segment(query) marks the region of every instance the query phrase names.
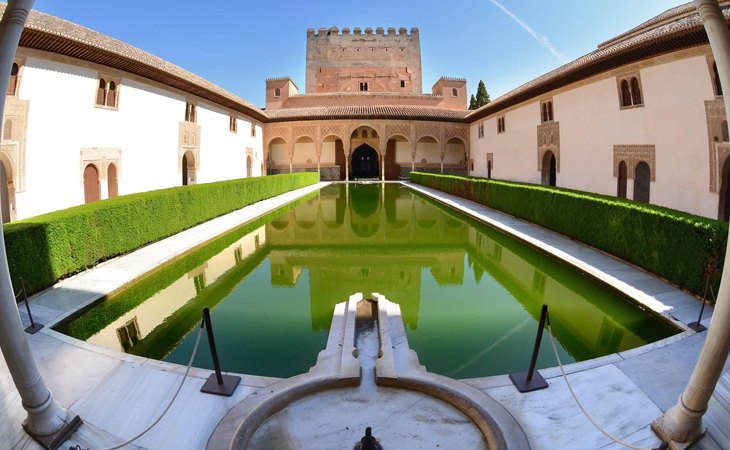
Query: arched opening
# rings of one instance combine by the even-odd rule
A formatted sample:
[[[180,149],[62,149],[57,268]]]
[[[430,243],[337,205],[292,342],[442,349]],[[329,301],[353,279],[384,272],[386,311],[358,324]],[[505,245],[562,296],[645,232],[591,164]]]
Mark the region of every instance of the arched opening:
[[[542,166],[541,181],[542,185],[552,186],[556,186],[556,160],[555,156],[552,151],[547,151],[543,156]]]
[[[719,195],[718,220],[730,221],[730,158],[728,157],[723,165],[721,177],[721,185]]]
[[[634,184],[634,194],[633,199],[640,202],[649,203],[650,201],[650,183],[651,173],[649,165],[646,162],[642,161],[637,164],[635,171]]]
[[[99,105],[105,105],[106,89],[106,82],[102,77],[99,81],[99,83],[97,93],[96,104]]]
[[[10,221],[11,217],[10,198],[10,193],[8,188],[8,184],[9,176],[4,163],[0,160],[0,199],[2,223],[6,223]]]
[[[446,142],[443,155],[444,171],[447,173],[452,173],[467,175],[467,156],[465,143],[460,138],[451,138]]]
[[[634,77],[631,80],[631,96],[633,105],[638,105],[642,104],[642,97],[638,79]]]
[[[114,163],[110,163],[107,169],[108,198],[113,198],[118,196],[118,181],[117,168]]]
[[[288,144],[283,138],[276,138],[271,140],[268,146],[266,165],[267,172],[268,174],[289,173],[289,155]]]
[[[106,95],[106,106],[112,107],[116,107],[116,97],[117,99],[116,90],[116,84],[113,80],[109,82],[109,87],[108,91]]]
[[[16,95],[18,75],[19,71],[19,67],[17,63],[13,63],[11,70],[11,74],[9,82],[7,91],[7,95],[12,95],[10,96]]]
[[[188,185],[195,184],[195,162],[193,154],[190,151],[186,151],[182,159],[182,185]]]
[[[631,94],[628,82],[627,80],[622,80],[621,83],[621,105],[622,107],[631,106]]]
[[[381,200],[379,186],[371,184],[355,184],[350,189],[350,214],[351,228],[354,234],[360,237],[368,237],[372,236],[378,231],[380,223],[379,211],[381,206],[379,201]]]
[[[720,81],[719,74],[717,68],[716,62],[713,62],[713,73],[714,77],[713,79],[714,83],[715,93],[718,97],[723,95],[722,87]]]
[[[627,194],[627,165],[625,161],[621,161],[619,164],[618,169],[617,193],[617,197],[622,198],[626,198]]]
[[[89,163],[84,170],[83,178],[84,180],[84,189],[85,203],[90,203],[101,199],[101,195],[100,189],[99,172],[95,165]]]
[[[246,175],[247,177],[251,177],[252,175],[252,160],[251,155],[247,155],[246,162]]]
[[[364,179],[377,178],[379,175],[379,161],[378,154],[375,149],[367,144],[363,144],[354,150],[351,157],[353,178],[358,179]]]

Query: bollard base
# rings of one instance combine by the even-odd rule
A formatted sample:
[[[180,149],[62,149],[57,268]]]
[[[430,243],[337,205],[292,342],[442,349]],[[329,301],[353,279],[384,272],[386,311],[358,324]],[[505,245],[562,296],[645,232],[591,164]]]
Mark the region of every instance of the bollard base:
[[[24,329],[26,333],[30,334],[34,334],[41,330],[44,326],[42,324],[34,323]]]
[[[240,376],[227,375],[225,374],[221,375],[224,384],[218,384],[217,378],[215,373],[212,373],[201,388],[200,392],[230,397],[236,389],[241,379]]]
[[[698,333],[702,332],[707,330],[707,328],[698,322],[692,322],[687,325],[689,328]]]
[[[519,392],[524,393],[547,388],[549,383],[540,375],[538,371],[534,371],[532,378],[532,380],[527,380],[528,371],[520,372],[509,374],[509,377]]]
[[[49,435],[37,435],[29,431],[25,422],[22,424],[25,431],[38,443],[45,449],[50,450],[57,450],[64,442],[68,440],[75,431],[82,423],[82,421],[78,415],[74,415],[72,419],[62,428],[54,433]]]

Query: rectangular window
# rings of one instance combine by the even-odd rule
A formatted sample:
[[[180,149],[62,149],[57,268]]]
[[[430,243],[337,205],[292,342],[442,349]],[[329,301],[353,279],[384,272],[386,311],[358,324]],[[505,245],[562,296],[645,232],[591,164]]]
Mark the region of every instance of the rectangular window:
[[[229,118],[229,131],[233,133],[237,133],[237,120],[235,116],[231,115]]]
[[[401,80],[400,83],[401,84],[401,88],[405,88],[405,80]]]
[[[478,124],[478,138],[480,139],[484,137],[484,124],[483,122]]]
[[[368,91],[368,83],[366,82],[360,82],[360,91]]]
[[[506,117],[502,116],[497,119],[497,131],[498,133],[502,133],[505,132],[505,118]]]
[[[256,126],[253,122],[251,125],[251,137],[256,137]]]
[[[541,123],[549,122],[553,122],[553,104],[551,99],[541,103]]]

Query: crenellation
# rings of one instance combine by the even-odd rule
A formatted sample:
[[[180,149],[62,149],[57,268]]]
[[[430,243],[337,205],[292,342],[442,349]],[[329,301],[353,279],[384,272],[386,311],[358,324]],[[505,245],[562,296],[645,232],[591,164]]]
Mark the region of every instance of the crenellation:
[[[361,35],[361,29],[359,27],[355,27],[353,31],[353,34],[357,35]]]
[[[365,29],[365,33],[367,36],[371,36],[373,33],[373,31],[371,27],[366,27]]]
[[[388,27],[387,30],[387,35],[389,35],[391,36],[396,34],[396,29],[393,27]]]
[[[405,27],[401,27],[400,29],[399,27],[399,34],[402,35],[407,35],[407,29]]]
[[[342,35],[345,36],[349,35],[350,33],[350,29],[346,27],[342,29]]]

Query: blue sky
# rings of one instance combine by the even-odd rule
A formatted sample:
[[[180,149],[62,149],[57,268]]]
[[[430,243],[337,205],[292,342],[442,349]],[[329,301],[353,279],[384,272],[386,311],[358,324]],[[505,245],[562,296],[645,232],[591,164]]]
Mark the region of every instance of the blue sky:
[[[276,2],[249,1],[128,0],[110,8],[107,4],[83,0],[36,0],[35,9],[75,22],[138,47],[207,79],[259,106],[264,106],[265,78],[291,76],[302,90],[305,84],[305,41],[307,28],[333,27],[418,27],[420,31],[424,93],[429,93],[434,82],[442,75],[467,79],[469,92],[474,94],[479,79],[484,81],[492,99],[542,74],[595,49],[598,44],[615,36],[670,8],[686,2],[671,0],[562,0],[546,1],[524,0],[454,0],[442,2],[407,0],[372,0],[365,2],[311,0],[306,2],[283,0]]]

